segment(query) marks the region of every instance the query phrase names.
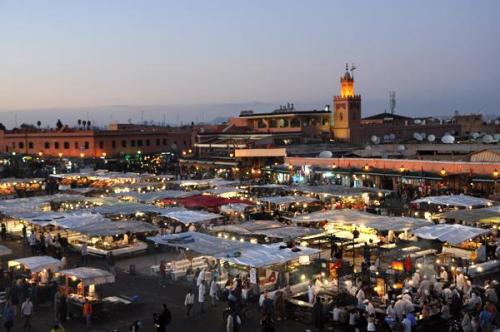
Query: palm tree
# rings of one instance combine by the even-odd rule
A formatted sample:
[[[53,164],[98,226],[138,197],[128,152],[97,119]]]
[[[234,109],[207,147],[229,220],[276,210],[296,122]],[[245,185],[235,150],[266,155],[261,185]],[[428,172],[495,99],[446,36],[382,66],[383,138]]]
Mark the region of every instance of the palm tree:
[[[59,118],[56,124],[57,129],[60,130],[62,130],[60,129],[64,126],[63,125],[60,119]]]
[[[87,122],[88,121],[84,120],[82,121],[83,129],[85,129]]]
[[[38,120],[37,123],[38,128],[40,129],[41,125],[42,124],[40,120]]]
[[[87,124],[88,129],[90,129],[91,125],[91,121],[89,120],[88,119]]]
[[[83,120],[79,119],[77,121],[79,129],[81,127],[82,121]]]

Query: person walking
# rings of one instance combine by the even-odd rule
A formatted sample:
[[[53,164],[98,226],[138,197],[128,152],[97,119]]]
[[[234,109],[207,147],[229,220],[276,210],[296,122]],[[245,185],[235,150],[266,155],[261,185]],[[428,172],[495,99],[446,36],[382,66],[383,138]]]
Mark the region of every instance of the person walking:
[[[13,309],[9,301],[7,301],[4,308],[3,312],[3,316],[4,326],[7,332],[10,332],[14,324],[14,320],[15,314]]]
[[[88,252],[87,242],[83,242],[81,246],[81,265],[83,266],[87,264],[87,260]]]
[[[33,313],[33,304],[30,299],[30,297],[27,297],[25,301],[23,303],[21,307],[21,314],[23,318],[24,322],[23,326],[25,330],[27,329],[31,330],[31,324],[30,319]]]
[[[198,290],[198,300],[200,307],[201,314],[205,312],[204,308],[205,296],[206,291],[205,280],[201,280]]]
[[[226,325],[226,331],[229,332],[237,332],[239,329],[240,324],[241,326],[241,320],[239,316],[238,316],[236,312],[232,311],[228,316],[227,318]]]
[[[163,287],[167,286],[166,285],[166,267],[165,262],[163,259],[160,263],[159,269],[160,279],[160,285]]]
[[[186,313],[187,317],[190,317],[191,310],[194,304],[195,299],[195,295],[191,288],[190,290],[189,288],[187,295],[186,293],[185,301]]]
[[[84,304],[83,307],[83,316],[85,319],[86,324],[86,328],[89,329],[91,328],[92,307],[92,304],[86,299]]]
[[[316,297],[316,299],[315,303],[313,307],[313,319],[315,327],[318,331],[322,331],[323,329],[323,305],[320,297]]]
[[[159,322],[160,328],[159,326],[159,331],[163,332],[167,332],[167,327],[171,322],[172,316],[171,318],[171,313],[166,304],[163,304],[163,308],[162,311],[159,316]]]
[[[215,307],[218,300],[219,288],[216,277],[214,277],[210,283],[209,294],[211,300],[211,304],[214,308]]]

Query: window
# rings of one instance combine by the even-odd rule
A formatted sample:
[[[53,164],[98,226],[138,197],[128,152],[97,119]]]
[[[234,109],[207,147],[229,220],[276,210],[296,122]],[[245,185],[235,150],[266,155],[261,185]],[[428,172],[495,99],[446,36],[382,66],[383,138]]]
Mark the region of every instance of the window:
[[[16,146],[15,142],[12,142],[12,147],[15,148]]]
[[[74,148],[77,149],[79,149],[79,142],[75,142],[74,144]]]
[[[24,148],[24,143],[23,142],[19,142],[18,145],[18,146],[20,149]]]
[[[89,142],[87,141],[85,142],[84,143],[84,149],[89,149]]]
[[[356,120],[356,115],[353,111],[352,116],[352,120]]]
[[[142,140],[138,140],[137,142],[137,146],[140,147],[144,146],[143,145],[143,141]]]
[[[163,145],[167,145],[167,140],[165,137],[163,140]]]
[[[283,128],[288,127],[288,120],[284,119],[279,119],[278,122],[278,126],[279,128]]]
[[[99,148],[102,149],[104,148],[104,142],[103,141],[99,141]]]
[[[150,141],[148,138],[146,141],[146,146],[150,146]]]
[[[134,147],[135,147],[136,143],[136,141],[135,140],[131,140],[131,146]]]
[[[126,140],[122,140],[122,147],[125,148],[127,147],[127,141]]]
[[[44,142],[44,148],[46,149],[50,149],[50,142]]]
[[[259,119],[258,122],[257,126],[259,127],[257,128],[265,128],[266,126],[265,122],[261,119]]]
[[[158,137],[156,140],[156,146],[160,146],[161,141]]]
[[[271,119],[269,123],[269,127],[271,128],[275,128],[277,127],[277,123],[276,119]]]
[[[291,127],[295,128],[300,127],[300,120],[297,118],[295,118],[291,120]]]
[[[323,117],[322,120],[322,124],[323,126],[327,125],[329,121],[328,122],[328,117]]]
[[[34,145],[33,142],[29,142],[28,144],[28,148],[31,149],[33,149]]]
[[[343,121],[343,114],[341,111],[339,114],[340,121]]]
[[[113,149],[116,148],[116,143],[113,139],[111,142],[111,145]]]
[[[64,142],[64,149],[69,149],[70,145],[69,142]]]
[[[187,143],[184,139],[183,144],[185,146],[187,146]]]
[[[9,146],[8,145],[4,146],[6,147],[6,152],[9,152]]]
[[[59,142],[55,142],[54,144],[54,148],[57,149],[59,149]]]

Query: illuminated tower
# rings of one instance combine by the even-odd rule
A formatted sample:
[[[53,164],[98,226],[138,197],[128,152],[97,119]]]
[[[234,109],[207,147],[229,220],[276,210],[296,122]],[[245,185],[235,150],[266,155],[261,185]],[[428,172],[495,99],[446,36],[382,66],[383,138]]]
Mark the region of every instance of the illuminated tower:
[[[334,96],[333,100],[334,108],[334,114],[333,135],[335,140],[349,142],[353,141],[351,134],[356,131],[354,129],[360,126],[361,122],[361,95],[355,95],[354,84],[354,78],[353,73],[356,68],[352,65],[350,69],[346,63],[346,70],[344,74],[340,79],[340,96]]]

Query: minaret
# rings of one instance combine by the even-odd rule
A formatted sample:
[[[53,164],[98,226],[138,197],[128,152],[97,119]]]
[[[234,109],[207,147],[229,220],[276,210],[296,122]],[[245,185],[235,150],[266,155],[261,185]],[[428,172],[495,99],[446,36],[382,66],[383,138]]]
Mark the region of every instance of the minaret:
[[[352,64],[350,70],[348,64],[346,64],[346,70],[344,74],[340,79],[340,95],[333,98],[334,112],[334,116],[333,135],[335,140],[339,141],[350,142],[355,141],[351,136],[353,129],[360,126],[361,122],[361,96],[355,94],[354,85],[354,78],[353,73],[356,68]]]

